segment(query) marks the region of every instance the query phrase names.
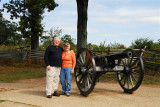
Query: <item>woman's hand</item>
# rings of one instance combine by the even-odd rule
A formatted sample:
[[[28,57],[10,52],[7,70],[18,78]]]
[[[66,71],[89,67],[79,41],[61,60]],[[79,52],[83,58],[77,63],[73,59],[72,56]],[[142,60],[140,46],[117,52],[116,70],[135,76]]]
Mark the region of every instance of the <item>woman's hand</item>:
[[[72,69],[71,72],[72,75],[74,73],[74,69]]]

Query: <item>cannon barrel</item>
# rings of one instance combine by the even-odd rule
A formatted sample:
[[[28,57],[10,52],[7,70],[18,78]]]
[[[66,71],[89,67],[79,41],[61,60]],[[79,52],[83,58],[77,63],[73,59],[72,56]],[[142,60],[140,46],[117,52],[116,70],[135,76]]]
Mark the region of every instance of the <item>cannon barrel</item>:
[[[96,56],[95,58],[96,66],[98,66],[107,67],[105,66],[114,67],[115,65],[115,61],[116,59],[120,59],[132,56],[132,52],[127,50],[126,50],[121,53],[116,54],[112,55],[104,55]]]
[[[105,59],[106,57],[109,61],[119,59],[128,57],[132,56],[132,52],[130,51],[122,51],[124,52],[120,53],[108,56],[107,54],[105,57]]]

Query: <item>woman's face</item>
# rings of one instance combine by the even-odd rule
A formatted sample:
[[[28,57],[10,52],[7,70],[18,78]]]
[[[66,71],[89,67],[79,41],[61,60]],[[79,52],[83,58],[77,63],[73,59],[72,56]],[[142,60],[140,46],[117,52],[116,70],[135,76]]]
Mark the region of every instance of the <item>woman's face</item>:
[[[66,45],[65,47],[64,45],[64,50],[67,51],[71,50],[70,49],[70,47]]]

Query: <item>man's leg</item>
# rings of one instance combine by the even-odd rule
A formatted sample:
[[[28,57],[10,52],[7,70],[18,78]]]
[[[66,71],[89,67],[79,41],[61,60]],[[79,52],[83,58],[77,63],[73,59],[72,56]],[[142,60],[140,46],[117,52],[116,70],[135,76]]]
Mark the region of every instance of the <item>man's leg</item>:
[[[60,76],[60,73],[61,67],[54,67],[54,70],[55,74],[53,80],[53,92],[58,89],[59,80]]]
[[[50,70],[46,70],[46,94],[47,96],[52,94],[53,90],[53,82],[54,72],[52,66]]]

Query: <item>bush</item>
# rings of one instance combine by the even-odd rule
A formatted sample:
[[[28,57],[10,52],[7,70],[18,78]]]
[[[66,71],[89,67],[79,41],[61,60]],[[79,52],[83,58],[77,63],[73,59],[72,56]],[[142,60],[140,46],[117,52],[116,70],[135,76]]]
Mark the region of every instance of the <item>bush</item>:
[[[148,38],[139,38],[141,39],[137,39],[133,42],[132,43],[131,48],[140,49],[144,48],[146,45],[146,49],[154,49],[154,44],[153,40],[151,40]]]

